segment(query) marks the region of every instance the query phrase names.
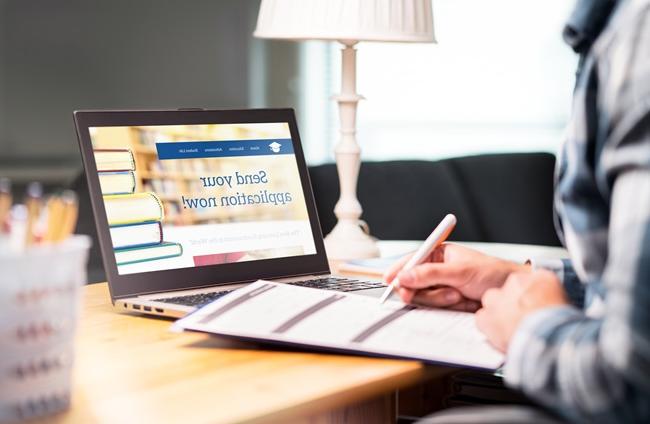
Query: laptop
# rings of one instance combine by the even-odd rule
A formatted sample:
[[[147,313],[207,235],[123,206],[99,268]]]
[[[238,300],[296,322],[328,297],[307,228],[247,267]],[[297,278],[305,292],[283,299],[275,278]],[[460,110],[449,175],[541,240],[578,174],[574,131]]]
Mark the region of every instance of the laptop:
[[[184,109],[147,111],[75,111],[74,119],[87,180],[103,260],[113,305],[120,310],[169,317],[182,317],[200,306],[259,279],[338,291],[353,291],[366,296],[380,297],[386,284],[380,281],[352,279],[331,275],[293,109],[224,110]]]

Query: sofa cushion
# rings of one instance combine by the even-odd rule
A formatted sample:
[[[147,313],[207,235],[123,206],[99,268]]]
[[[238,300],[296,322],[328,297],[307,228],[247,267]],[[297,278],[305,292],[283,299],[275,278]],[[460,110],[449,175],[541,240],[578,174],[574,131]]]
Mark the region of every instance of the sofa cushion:
[[[364,209],[362,218],[368,223],[372,234],[380,239],[424,239],[446,213],[455,213],[459,222],[450,240],[560,245],[553,227],[552,210],[554,156],[547,153],[510,153],[472,156],[435,161],[407,161],[363,162],[360,168],[358,187],[358,197]],[[333,208],[339,196],[338,179],[334,163],[310,167],[310,174],[323,234],[328,234],[336,223]]]

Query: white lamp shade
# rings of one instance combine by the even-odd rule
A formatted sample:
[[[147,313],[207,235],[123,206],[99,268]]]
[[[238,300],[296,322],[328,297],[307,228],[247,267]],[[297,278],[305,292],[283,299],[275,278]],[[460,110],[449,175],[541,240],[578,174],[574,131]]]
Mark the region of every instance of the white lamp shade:
[[[262,0],[254,36],[260,38],[303,40],[340,40],[363,41],[420,42],[435,42],[431,0]]]

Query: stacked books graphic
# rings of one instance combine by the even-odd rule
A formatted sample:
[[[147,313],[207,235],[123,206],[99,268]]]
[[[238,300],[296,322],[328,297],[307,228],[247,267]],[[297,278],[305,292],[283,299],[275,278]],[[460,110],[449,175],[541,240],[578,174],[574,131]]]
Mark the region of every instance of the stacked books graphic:
[[[183,251],[182,247],[179,243],[163,241],[163,230],[161,222],[164,217],[164,210],[160,199],[152,192],[136,193],[136,178],[135,174],[136,166],[132,152],[127,149],[95,149],[94,154],[101,188],[117,265],[125,265],[169,258],[180,256]]]

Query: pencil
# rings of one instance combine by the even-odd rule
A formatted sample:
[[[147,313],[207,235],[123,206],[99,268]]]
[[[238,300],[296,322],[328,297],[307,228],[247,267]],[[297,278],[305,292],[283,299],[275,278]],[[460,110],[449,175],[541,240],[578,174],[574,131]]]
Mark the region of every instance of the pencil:
[[[58,237],[58,235],[60,228],[60,224],[63,220],[65,206],[62,200],[59,196],[51,196],[48,200],[46,207],[47,217],[47,223],[43,238],[43,242],[50,243],[55,242]]]
[[[78,199],[76,194],[72,190],[67,190],[62,193],[61,198],[64,208],[60,229],[54,242],[60,242],[65,240],[74,232],[78,216]]]
[[[0,233],[4,233],[7,232],[7,228],[8,220],[12,204],[11,181],[7,178],[0,178]]]

